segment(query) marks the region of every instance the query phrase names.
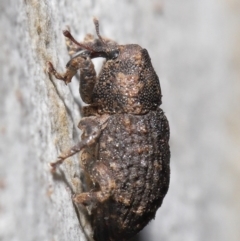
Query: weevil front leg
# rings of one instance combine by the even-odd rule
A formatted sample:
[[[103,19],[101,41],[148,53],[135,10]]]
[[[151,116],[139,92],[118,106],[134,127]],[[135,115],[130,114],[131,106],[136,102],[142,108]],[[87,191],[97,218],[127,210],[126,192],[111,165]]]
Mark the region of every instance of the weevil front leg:
[[[97,77],[96,76],[96,72],[94,68],[94,66],[90,58],[91,57],[83,57],[83,56],[82,52],[80,54],[71,59],[67,64],[65,73],[61,73],[57,72],[52,63],[48,61],[48,72],[54,75],[56,79],[63,80],[66,84],[70,82],[71,82],[72,77],[76,74],[79,69],[80,71],[80,82],[79,91],[82,99],[85,103],[90,104],[92,103],[92,95],[94,86],[96,82]]]
[[[96,72],[94,68],[94,66],[89,56],[84,52],[83,52],[71,59],[67,64],[65,73],[60,73],[54,68],[52,63],[48,61],[48,72],[54,75],[56,79],[63,80],[66,84],[70,83],[73,76],[76,75],[77,71],[80,70],[80,84],[79,91],[83,101],[88,104],[91,104],[92,100],[92,94],[93,90],[96,80]]]
[[[92,61],[90,57],[90,56],[92,49],[78,43],[83,48],[80,48],[81,52],[73,57],[67,64],[65,73],[61,73],[57,72],[52,63],[48,61],[48,72],[52,74],[58,79],[63,80],[66,84],[70,82],[73,76],[76,75],[77,71],[80,70],[80,81],[79,92],[82,99],[85,103],[90,104],[92,103],[92,97],[93,89],[95,85],[97,78],[95,69]],[[74,45],[73,41],[76,42],[76,41],[72,36],[68,30],[65,30],[63,33],[67,40],[67,44],[68,50],[71,53],[78,50],[74,47],[72,45],[76,46],[76,44]]]

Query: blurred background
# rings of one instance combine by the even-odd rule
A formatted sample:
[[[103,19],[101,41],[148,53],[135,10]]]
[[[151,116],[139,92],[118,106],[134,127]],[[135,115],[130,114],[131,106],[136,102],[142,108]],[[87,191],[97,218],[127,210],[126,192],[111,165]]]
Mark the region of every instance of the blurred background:
[[[55,241],[86,240],[83,229],[79,225],[76,213],[71,201],[71,191],[77,190],[76,177],[80,174],[77,157],[71,158],[62,168],[66,177],[54,178],[49,171],[48,163],[54,160],[59,153],[71,146],[79,139],[77,125],[80,118],[77,103],[78,98],[78,82],[74,79],[72,85],[67,87],[59,81],[49,78],[45,71],[46,61],[52,61],[57,68],[63,70],[69,58],[65,46],[62,30],[67,25],[71,26],[72,32],[77,39],[81,40],[86,33],[94,33],[93,16],[99,17],[101,34],[122,44],[136,43],[147,49],[151,57],[153,65],[160,79],[163,96],[163,109],[170,122],[171,134],[171,181],[169,191],[155,219],[134,239],[140,241],[152,241],[165,240],[178,241],[227,240],[236,241],[240,240],[240,75],[240,0],[147,0],[121,0],[54,0],[46,1],[29,0],[19,1],[0,1],[0,186],[0,241],[33,241],[44,240]]]

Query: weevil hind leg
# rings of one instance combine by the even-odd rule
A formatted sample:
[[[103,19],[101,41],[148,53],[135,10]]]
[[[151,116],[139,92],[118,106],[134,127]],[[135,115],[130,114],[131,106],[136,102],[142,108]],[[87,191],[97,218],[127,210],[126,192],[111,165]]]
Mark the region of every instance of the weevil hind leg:
[[[102,163],[98,161],[96,161],[96,162],[91,172],[92,172],[91,177],[93,182],[98,184],[100,188],[100,190],[98,191],[94,191],[86,192],[78,194],[73,197],[73,201],[76,203],[81,204],[85,206],[94,205],[92,204],[102,203],[109,198],[116,185],[114,179],[106,166]]]
[[[81,204],[85,206],[95,205],[96,204],[105,200],[109,197],[109,194],[106,195],[105,193],[101,191],[96,191],[98,192],[85,192],[80,194],[74,195],[73,196],[73,201],[77,204]]]

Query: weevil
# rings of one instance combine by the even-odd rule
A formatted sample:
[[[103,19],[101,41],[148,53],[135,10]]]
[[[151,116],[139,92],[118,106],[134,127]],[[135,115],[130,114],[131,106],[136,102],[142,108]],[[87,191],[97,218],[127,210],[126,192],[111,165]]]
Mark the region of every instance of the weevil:
[[[63,33],[67,40],[67,44],[70,55],[74,55],[67,64],[65,73],[58,73],[49,61],[48,66],[48,72],[52,74],[58,79],[63,80],[66,84],[70,82],[73,76],[80,70],[80,85],[79,90],[81,98],[88,105],[82,108],[83,116],[78,126],[82,131],[81,141],[67,152],[60,155],[55,163],[51,163],[53,171],[67,158],[81,151],[81,164],[92,182],[93,188],[86,192],[76,194],[72,199],[76,204],[80,204],[91,210],[91,220],[94,232],[94,240],[99,241],[124,241],[130,239],[148,224],[155,216],[157,210],[161,205],[168,190],[170,177],[170,169],[169,126],[168,121],[163,111],[160,107],[162,97],[159,79],[153,67],[147,50],[136,44],[119,45],[115,41],[102,37],[99,32],[99,20],[94,19],[95,27],[98,38],[88,34],[82,42],[77,42],[67,29]],[[105,61],[98,77],[91,59],[102,57]]]

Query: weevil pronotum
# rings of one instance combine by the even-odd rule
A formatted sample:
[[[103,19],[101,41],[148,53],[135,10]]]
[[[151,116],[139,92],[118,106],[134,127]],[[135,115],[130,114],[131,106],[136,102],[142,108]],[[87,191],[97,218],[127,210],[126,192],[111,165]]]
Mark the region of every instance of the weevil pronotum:
[[[76,194],[73,199],[76,204],[81,204],[91,209],[91,219],[94,232],[94,240],[99,241],[121,241],[128,240],[146,226],[150,220],[154,218],[156,211],[160,207],[169,187],[170,171],[169,163],[170,159],[169,140],[169,127],[167,119],[160,107],[162,94],[158,77],[153,67],[147,50],[136,44],[119,45],[114,41],[100,36],[98,19],[93,19],[98,39],[88,34],[82,43],[77,42],[67,29],[63,33],[67,40],[67,44],[70,55],[75,54],[68,63],[66,67],[66,72],[62,74],[58,73],[49,61],[48,66],[48,72],[53,74],[57,78],[67,83],[71,82],[72,77],[80,70],[80,86],[79,90],[81,98],[88,105],[82,108],[83,116],[78,126],[82,131],[81,141],[67,152],[60,155],[57,161],[51,164],[53,170],[67,158],[81,151],[81,164],[92,182],[92,189],[87,192]],[[97,77],[91,58],[104,57],[106,61]]]

